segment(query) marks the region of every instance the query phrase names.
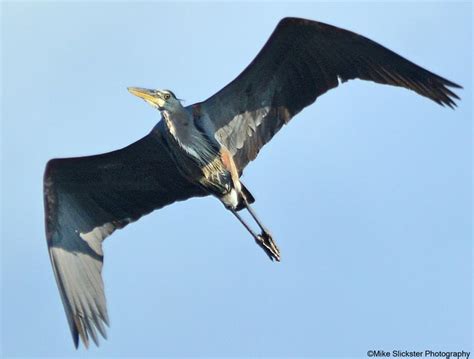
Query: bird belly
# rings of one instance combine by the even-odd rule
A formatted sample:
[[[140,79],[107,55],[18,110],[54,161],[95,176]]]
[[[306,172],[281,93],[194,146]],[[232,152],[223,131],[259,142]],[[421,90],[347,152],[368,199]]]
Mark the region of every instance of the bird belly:
[[[208,163],[201,166],[202,177],[200,181],[203,186],[209,190],[215,195],[220,197],[222,195],[228,194],[232,190],[233,186],[232,177],[229,171],[225,167],[220,157],[221,156],[216,156],[213,160]]]
[[[241,188],[238,173],[231,153],[223,146],[211,138],[203,131],[190,123],[187,129],[186,136],[180,137],[168,127],[168,136],[169,142],[173,143],[173,152],[176,163],[181,172],[191,181],[198,184],[206,189],[210,194],[214,195],[222,200],[226,206],[228,205],[233,208],[238,202],[239,193]]]
[[[233,187],[228,193],[220,197],[220,199],[226,208],[236,209],[239,205],[240,202],[238,193],[237,192]]]
[[[206,188],[210,188],[212,193],[222,201],[226,208],[232,209],[236,209],[240,206],[242,199],[242,188],[236,167],[231,154],[225,147],[221,147],[219,154],[210,165],[202,167],[203,175],[202,183]]]

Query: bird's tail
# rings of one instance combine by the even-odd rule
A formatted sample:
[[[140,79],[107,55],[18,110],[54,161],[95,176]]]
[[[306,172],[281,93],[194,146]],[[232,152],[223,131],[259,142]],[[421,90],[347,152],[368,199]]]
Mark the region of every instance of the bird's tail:
[[[247,201],[247,204],[252,204],[255,202],[255,198],[253,196],[243,183],[241,181],[241,186],[242,192],[244,196],[246,201]]]

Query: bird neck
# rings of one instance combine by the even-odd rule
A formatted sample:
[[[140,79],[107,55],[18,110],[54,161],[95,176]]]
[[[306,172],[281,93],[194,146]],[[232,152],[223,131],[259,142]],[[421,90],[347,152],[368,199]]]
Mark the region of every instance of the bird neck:
[[[212,146],[211,141],[205,134],[196,127],[192,112],[184,108],[180,110],[171,112],[169,111],[163,111],[163,117],[165,121],[167,129],[180,148],[184,150],[189,155],[198,163],[202,164],[214,159],[218,150]]]
[[[193,131],[194,127],[192,115],[183,107],[170,111],[166,110],[161,112],[165,121],[168,131],[181,147],[192,147]]]

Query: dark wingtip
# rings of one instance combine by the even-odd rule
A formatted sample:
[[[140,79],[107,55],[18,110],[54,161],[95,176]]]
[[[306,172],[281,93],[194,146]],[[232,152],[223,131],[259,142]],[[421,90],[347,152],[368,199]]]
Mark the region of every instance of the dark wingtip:
[[[79,346],[79,339],[77,334],[75,335],[73,335],[73,340],[76,351],[77,350]]]
[[[432,100],[443,107],[447,106],[454,110],[458,105],[455,100],[461,101],[460,97],[454,92],[450,89],[453,88],[460,89],[464,88],[460,85],[428,71],[427,72],[428,77],[423,82],[417,82],[422,85],[417,87],[416,83],[411,89],[428,98]]]
[[[449,89],[449,87],[454,88],[463,89],[463,87],[455,83],[446,80],[443,87],[444,91],[445,99],[441,101],[443,106],[446,105],[450,107],[450,108],[454,110],[458,105],[459,104],[454,101],[456,100],[460,101],[461,99],[458,95]]]
[[[446,86],[456,88],[463,89],[463,86],[460,85],[451,81],[445,79],[445,84]]]

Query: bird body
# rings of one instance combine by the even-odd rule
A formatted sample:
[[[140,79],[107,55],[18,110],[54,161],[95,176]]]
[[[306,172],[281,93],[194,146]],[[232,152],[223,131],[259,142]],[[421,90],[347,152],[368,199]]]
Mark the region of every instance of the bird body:
[[[455,107],[454,100],[460,98],[449,88],[460,88],[460,86],[413,63],[370,39],[343,29],[311,20],[292,18],[284,18],[278,25],[258,55],[238,77],[208,99],[185,108],[170,90],[154,90],[132,87],[128,90],[159,110],[163,118],[148,135],[125,148],[105,154],[86,157],[50,160],[46,166],[44,184],[46,235],[51,262],[75,345],[79,345],[79,337],[87,347],[90,337],[97,345],[98,339],[97,331],[106,336],[104,323],[109,324],[101,273],[103,260],[102,241],[115,231],[137,220],[142,216],[177,201],[210,195],[217,197],[224,205],[244,226],[271,260],[280,261],[280,253],[269,231],[258,218],[251,205],[255,200],[240,179],[244,169],[250,161],[254,160],[261,149],[293,117],[327,91],[351,79],[360,79],[382,84],[407,88],[443,106]],[[256,233],[238,212],[246,208],[261,232]]]
[[[172,107],[162,111],[162,116],[167,128],[166,133],[169,145],[175,150],[170,150],[177,167],[186,178],[197,185],[201,185],[205,190],[219,198],[225,206],[234,209],[241,208],[240,203],[243,197],[238,172],[231,154],[227,148],[218,142],[214,136],[214,131],[211,120],[206,116],[202,116],[199,105],[183,107],[179,100],[175,98]],[[132,93],[142,95],[149,90],[132,88]]]

